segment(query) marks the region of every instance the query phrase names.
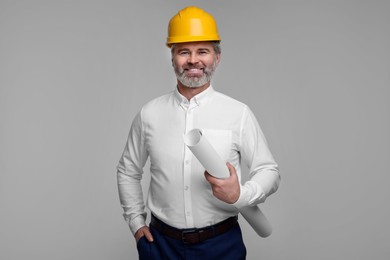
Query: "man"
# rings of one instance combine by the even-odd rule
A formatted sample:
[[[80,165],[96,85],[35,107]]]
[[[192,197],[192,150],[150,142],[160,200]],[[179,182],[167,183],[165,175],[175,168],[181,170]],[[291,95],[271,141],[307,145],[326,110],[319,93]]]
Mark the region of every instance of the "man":
[[[186,7],[170,20],[168,31],[167,46],[171,48],[172,63],[177,79],[177,87],[173,92],[153,100],[145,105],[134,119],[124,151],[118,166],[118,187],[125,218],[136,240],[140,259],[245,259],[246,252],[237,218],[238,210],[245,206],[253,206],[265,201],[268,196],[277,190],[280,179],[277,166],[269,150],[261,130],[253,114],[246,105],[215,91],[210,83],[213,74],[220,61],[221,54],[219,37],[214,17],[197,7]],[[184,143],[182,136],[194,128],[200,128],[209,141],[226,162],[231,176],[226,179],[217,179],[208,174]],[[146,213],[140,181],[143,173],[143,168],[148,158],[150,159],[150,169],[151,179],[147,201],[147,205],[152,214],[150,227],[146,223]],[[241,163],[246,164],[250,170],[249,181],[241,185]]]

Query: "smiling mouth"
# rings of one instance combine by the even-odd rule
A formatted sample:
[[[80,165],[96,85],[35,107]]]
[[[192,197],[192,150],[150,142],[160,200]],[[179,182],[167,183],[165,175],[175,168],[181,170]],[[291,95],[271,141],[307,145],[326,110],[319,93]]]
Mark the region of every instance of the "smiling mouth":
[[[203,75],[204,70],[201,68],[193,68],[189,69],[185,69],[186,75],[188,76],[197,77]]]

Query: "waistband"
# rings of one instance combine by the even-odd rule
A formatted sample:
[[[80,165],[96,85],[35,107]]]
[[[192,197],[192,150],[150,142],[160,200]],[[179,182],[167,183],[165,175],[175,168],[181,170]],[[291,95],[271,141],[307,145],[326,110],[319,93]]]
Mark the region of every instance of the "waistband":
[[[208,239],[222,234],[228,231],[235,226],[238,225],[238,216],[234,216],[227,219],[214,225],[209,226],[201,228],[183,229],[178,229],[166,224],[162,221],[157,218],[152,214],[150,226],[154,228],[166,236],[183,242],[185,244],[194,244],[199,243]]]

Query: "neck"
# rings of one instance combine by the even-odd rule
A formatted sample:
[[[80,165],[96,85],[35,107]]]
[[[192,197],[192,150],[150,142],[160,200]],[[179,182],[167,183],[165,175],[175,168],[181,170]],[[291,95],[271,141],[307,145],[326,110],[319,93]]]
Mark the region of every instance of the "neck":
[[[207,89],[210,85],[210,82],[200,87],[195,88],[191,88],[183,85],[179,80],[178,83],[178,89],[179,93],[183,95],[183,96],[187,98],[187,100],[191,100],[191,98]]]

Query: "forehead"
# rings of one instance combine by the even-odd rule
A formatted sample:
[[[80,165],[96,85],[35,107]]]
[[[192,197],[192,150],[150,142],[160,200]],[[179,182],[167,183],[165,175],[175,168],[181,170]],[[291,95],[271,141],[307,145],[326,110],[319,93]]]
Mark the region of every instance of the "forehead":
[[[212,42],[190,42],[186,43],[179,43],[175,44],[175,48],[176,50],[185,49],[193,50],[204,49],[208,49],[213,50],[214,47]]]

